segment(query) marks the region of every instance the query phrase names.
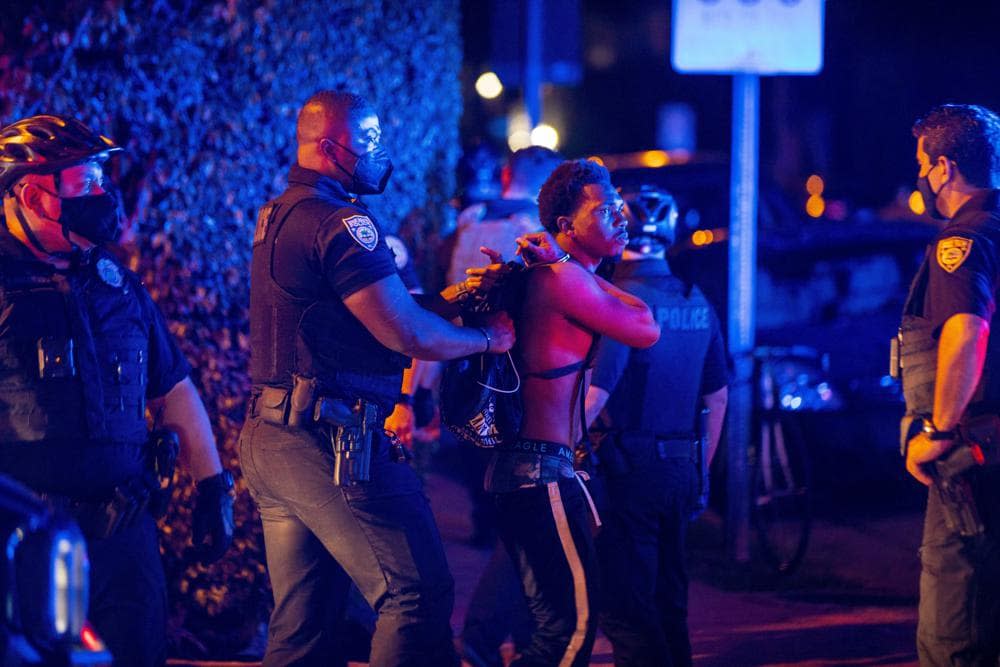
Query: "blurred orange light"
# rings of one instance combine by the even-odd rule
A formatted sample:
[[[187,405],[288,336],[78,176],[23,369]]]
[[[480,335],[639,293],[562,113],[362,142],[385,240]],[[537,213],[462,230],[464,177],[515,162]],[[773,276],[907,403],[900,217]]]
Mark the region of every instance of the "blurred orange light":
[[[813,195],[808,198],[806,205],[806,212],[810,217],[817,218],[821,217],[825,211],[826,205],[824,199],[818,195]]]
[[[654,168],[665,166],[670,163],[670,156],[666,151],[658,150],[652,150],[641,153],[640,157],[640,161],[643,166]]]
[[[922,196],[919,191],[915,190],[909,195],[908,203],[910,210],[917,215],[923,215],[926,211],[925,204]]]
[[[813,196],[819,196],[823,194],[825,185],[823,180],[818,174],[813,174],[806,180],[806,189],[807,193]]]
[[[694,246],[702,246],[711,244],[714,240],[714,233],[710,230],[698,230],[693,233],[691,239]]]
[[[587,158],[587,160],[594,162],[602,166],[606,166],[603,160],[600,156],[595,155]]]

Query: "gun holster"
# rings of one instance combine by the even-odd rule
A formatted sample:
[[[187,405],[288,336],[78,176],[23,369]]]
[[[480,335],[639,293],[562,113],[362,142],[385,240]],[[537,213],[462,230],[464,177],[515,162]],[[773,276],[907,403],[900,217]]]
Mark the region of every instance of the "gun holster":
[[[958,426],[959,442],[950,452],[926,467],[932,478],[941,501],[947,526],[965,538],[981,535],[986,529],[979,513],[970,474],[979,467],[997,465],[1000,461],[1000,448],[997,443],[1000,436],[1000,416],[986,414],[964,420]]]
[[[381,421],[378,408],[375,404],[359,399],[353,402],[322,397],[315,403],[314,420],[328,427],[334,458],[334,468],[333,481],[335,485],[351,485],[370,481],[372,453],[375,433],[381,431]]]
[[[334,484],[339,485],[351,485],[370,480],[371,460],[375,434],[382,431],[382,418],[376,404],[362,399],[342,399],[319,395],[319,382],[317,378],[311,378],[295,374],[291,391],[278,387],[264,386],[251,402],[250,415],[271,424],[300,428],[319,427],[330,440],[334,458]]]
[[[176,433],[167,429],[158,429],[151,431],[147,439],[146,456],[146,466],[150,477],[149,484],[150,488],[149,507],[154,517],[158,519],[165,515],[172,495],[174,476],[177,458],[179,454],[179,440]]]

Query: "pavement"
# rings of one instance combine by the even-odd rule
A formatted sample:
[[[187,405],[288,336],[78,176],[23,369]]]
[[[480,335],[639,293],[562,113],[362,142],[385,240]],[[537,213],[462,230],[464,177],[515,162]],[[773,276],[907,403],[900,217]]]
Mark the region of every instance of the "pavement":
[[[722,520],[710,510],[692,527],[690,539],[690,626],[695,665],[710,667],[757,665],[809,667],[825,665],[914,665],[919,547],[922,512],[913,501],[874,517],[854,509],[835,511],[822,509],[812,528],[809,550],[799,570],[789,576],[774,575],[755,560],[743,565],[733,564],[726,555]],[[456,604],[451,623],[458,633],[475,583],[491,552],[468,546],[471,530],[466,493],[459,483],[441,474],[427,476],[427,490],[444,539],[449,561],[456,580]],[[613,665],[611,648],[606,638],[599,634],[590,665]]]
[[[918,486],[898,471],[872,475],[866,483],[816,484],[817,501],[808,552],[799,569],[791,575],[775,575],[758,559],[735,565],[726,555],[723,520],[710,509],[693,525],[689,537],[690,604],[689,623],[696,667],[736,667],[751,666],[800,667],[877,665],[882,667],[916,665],[915,636],[923,494]],[[451,622],[457,637],[475,585],[492,552],[470,546],[471,525],[468,495],[461,483],[438,471],[426,474],[426,490],[438,523],[456,584],[456,603]],[[606,638],[599,633],[590,666],[613,666],[611,646]],[[175,667],[249,667],[260,663],[170,660]],[[513,649],[508,643],[502,651],[509,660]]]

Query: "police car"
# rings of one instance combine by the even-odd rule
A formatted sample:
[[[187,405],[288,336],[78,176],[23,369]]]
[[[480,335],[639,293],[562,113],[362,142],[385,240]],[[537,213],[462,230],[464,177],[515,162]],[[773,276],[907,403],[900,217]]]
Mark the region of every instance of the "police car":
[[[111,665],[111,656],[96,633],[86,621],[89,592],[89,566],[86,543],[76,523],[67,517],[54,513],[27,488],[6,476],[0,475],[0,537],[5,547],[0,558],[0,590],[4,604],[0,612],[0,667],[30,665]]]

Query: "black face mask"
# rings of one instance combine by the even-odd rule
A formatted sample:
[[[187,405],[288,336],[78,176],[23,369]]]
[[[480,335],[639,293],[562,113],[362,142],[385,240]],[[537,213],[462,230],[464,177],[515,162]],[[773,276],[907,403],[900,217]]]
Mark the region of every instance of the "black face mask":
[[[61,202],[61,211],[59,222],[65,231],[71,231],[98,245],[117,241],[120,235],[120,206],[117,192],[107,191],[102,194],[63,198]]]
[[[934,192],[929,181],[930,169],[926,175],[918,178],[916,182],[917,189],[920,193],[924,203],[925,209],[933,218],[941,220],[946,218],[937,208],[936,203],[938,193]]]
[[[371,151],[360,155],[356,153],[349,148],[331,139],[331,142],[336,144],[357,158],[353,173],[349,173],[335,160],[338,167],[346,174],[351,177],[351,183],[347,189],[354,194],[379,194],[383,192],[393,170],[393,165],[386,150],[380,145]]]

